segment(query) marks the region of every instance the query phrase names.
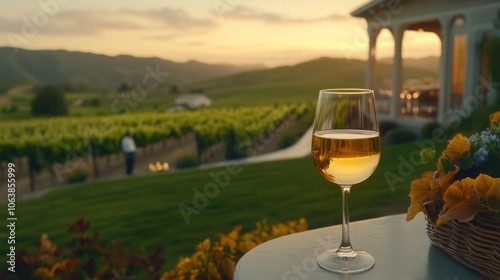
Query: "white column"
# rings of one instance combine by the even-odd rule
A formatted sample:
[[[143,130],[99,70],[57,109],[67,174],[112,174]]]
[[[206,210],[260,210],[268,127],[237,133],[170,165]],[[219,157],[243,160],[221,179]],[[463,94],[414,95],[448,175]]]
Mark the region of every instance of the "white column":
[[[467,40],[466,49],[465,71],[464,90],[463,88],[462,104],[464,104],[463,101],[470,97],[474,96],[476,88],[478,84],[479,69],[478,65],[479,59],[479,53],[476,48],[478,39],[477,41],[479,31],[474,28],[470,27],[470,20],[466,21],[467,26],[466,31]],[[465,108],[465,109],[470,111],[472,108]]]
[[[450,29],[452,17],[444,17],[440,18],[441,30],[441,38],[442,46],[441,50],[440,73],[439,72],[440,87],[438,104],[437,121],[440,123],[444,123],[446,120],[446,112],[449,108],[449,101],[451,97],[451,62],[453,47]]]
[[[380,29],[374,29],[369,26],[368,27],[369,44],[368,51],[368,57],[366,70],[365,85],[366,88],[376,90],[374,87],[375,87],[376,57],[376,41],[378,36],[380,32]]]
[[[394,42],[395,46],[392,73],[392,89],[391,110],[390,114],[391,118],[395,118],[399,115],[400,109],[400,98],[399,96],[402,90],[402,41],[404,29],[401,25],[394,25],[391,29],[392,33],[394,37]]]

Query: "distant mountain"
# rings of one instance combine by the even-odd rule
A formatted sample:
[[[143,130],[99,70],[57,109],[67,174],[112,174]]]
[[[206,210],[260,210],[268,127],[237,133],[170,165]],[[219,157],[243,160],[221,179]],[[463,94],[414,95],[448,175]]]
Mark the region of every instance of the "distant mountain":
[[[143,78],[148,74],[147,67],[170,73],[164,79],[164,84],[186,84],[208,80],[250,70],[265,68],[260,65],[240,66],[225,64],[208,64],[195,61],[190,61],[183,63],[179,63],[154,57],[144,58],[122,55],[114,57],[91,53],[73,52],[62,50],[39,50],[35,51],[20,49],[16,53],[14,49],[9,47],[0,47],[0,83],[5,82],[58,83],[84,84],[99,88],[115,89],[122,83],[133,85],[142,83]]]
[[[193,86],[203,88],[214,101],[215,106],[243,105],[287,102],[294,101],[298,102],[307,101],[316,101],[319,90],[325,88],[354,87],[365,87],[366,61],[351,59],[330,58],[324,57],[290,66],[283,66],[269,69],[250,71],[195,84]],[[403,72],[403,79],[422,79],[430,77],[436,78],[438,69],[425,69],[417,67],[407,66]],[[376,66],[375,89],[380,89],[385,82],[392,77],[392,65],[380,61]]]
[[[215,79],[201,84],[208,87],[216,87],[234,85],[240,86],[248,84],[259,84],[285,82],[299,83],[303,82],[307,82],[344,84],[344,86],[352,86],[364,84],[366,65],[366,61],[360,60],[323,57],[291,66],[283,66],[274,68],[249,71],[225,77]],[[413,60],[405,66],[407,70],[403,72],[403,79],[431,77],[437,77],[438,69],[431,66],[423,66],[428,62],[427,57],[422,64],[419,60]],[[379,82],[386,78],[391,78],[392,74],[392,63],[388,63],[384,60],[378,63],[376,69],[376,80]]]
[[[440,64],[440,57],[430,56],[426,57],[417,59],[407,58],[403,60],[403,67],[407,67],[418,68],[424,70],[436,72],[438,72]],[[393,58],[383,58],[379,60],[378,61],[378,62],[390,64],[392,64],[393,60]]]

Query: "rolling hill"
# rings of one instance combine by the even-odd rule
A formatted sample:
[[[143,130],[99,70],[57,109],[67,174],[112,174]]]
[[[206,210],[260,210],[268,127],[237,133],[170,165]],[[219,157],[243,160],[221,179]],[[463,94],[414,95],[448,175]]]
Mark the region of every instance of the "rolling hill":
[[[404,59],[403,63],[403,67],[419,68],[420,69],[430,71],[438,71],[440,64],[440,57],[430,56],[429,57],[419,58],[420,59],[408,58]],[[392,64],[393,60],[392,56],[391,58],[383,58],[377,61],[381,63]]]
[[[267,104],[286,102],[312,102],[317,99],[318,89],[340,87],[364,87],[366,62],[361,60],[350,60],[335,58],[321,58],[291,66],[285,66],[269,69],[250,71],[195,84],[192,87],[203,88],[209,97],[214,100],[214,106],[235,106]],[[418,79],[430,77],[437,78],[437,69],[424,69],[417,67],[406,66],[403,73],[403,79]],[[391,78],[392,66],[387,63],[379,62],[377,65],[376,88],[380,88],[383,82]]]
[[[35,51],[20,49],[16,52],[12,47],[0,47],[0,83],[24,82],[35,83],[66,83],[90,85],[96,88],[116,89],[120,83],[139,84],[147,73],[146,66],[155,69],[157,65],[161,72],[169,72],[166,84],[186,84],[226,76],[240,72],[264,67],[259,65],[243,66],[238,66],[226,64],[208,64],[195,61],[190,61],[183,63],[179,63],[154,57],[150,58],[142,58],[125,55],[115,56],[114,57],[90,53],[76,52],[61,50],[41,50]]]
[[[211,65],[193,61],[181,64],[154,58],[139,58],[128,56],[113,57],[91,54],[62,51],[21,51],[16,55],[12,55],[13,49],[0,48],[0,90],[3,80],[17,78],[34,82],[57,83],[84,83],[114,89],[122,82],[130,84],[141,82],[146,73],[145,67],[158,64],[161,71],[167,71],[171,74],[165,79],[165,85],[179,84],[179,93],[201,90],[213,100],[212,107],[225,107],[266,105],[295,102],[316,102],[319,89],[339,87],[364,87],[366,62],[361,60],[333,58],[324,57],[290,66],[284,66],[268,69],[251,70],[242,72],[245,68],[226,65]],[[171,93],[169,88],[159,87],[148,92],[147,97],[133,108],[133,112],[163,111],[173,106],[178,94]],[[121,95],[112,92],[106,96],[99,92],[85,91],[78,95],[67,95],[69,101],[76,98],[91,99],[100,98],[100,107],[70,108],[70,114],[79,115],[113,113],[111,103]],[[29,106],[32,94],[10,95],[10,102],[3,104],[3,109],[15,105],[18,111],[14,114],[3,114],[3,118],[16,119],[30,117]],[[405,63],[403,78],[408,79],[436,78],[438,68],[422,67],[428,64],[415,60],[411,63]],[[391,79],[392,65],[382,60],[377,65],[375,90]]]

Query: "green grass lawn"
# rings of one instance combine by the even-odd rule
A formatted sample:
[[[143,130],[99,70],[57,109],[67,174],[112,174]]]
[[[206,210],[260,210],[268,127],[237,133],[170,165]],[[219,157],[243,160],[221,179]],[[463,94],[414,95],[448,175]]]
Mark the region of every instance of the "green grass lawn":
[[[90,232],[99,231],[103,240],[114,240],[122,242],[128,247],[136,249],[140,246],[150,249],[159,245],[164,245],[169,267],[176,263],[179,256],[190,254],[197,243],[206,237],[216,237],[218,233],[227,232],[235,226],[241,224],[248,230],[252,229],[255,222],[265,218],[272,223],[305,217],[312,228],[341,223],[341,201],[339,188],[323,179],[315,169],[310,158],[289,160],[243,165],[239,174],[231,176],[229,184],[215,196],[209,199],[209,204],[196,215],[190,215],[190,224],[186,223],[178,208],[180,202],[193,207],[194,188],[203,191],[204,186],[212,181],[210,172],[221,172],[226,168],[200,169],[175,173],[133,177],[117,180],[86,183],[58,189],[38,198],[17,202],[17,248],[28,248],[32,253],[42,233],[47,233],[54,244],[63,245],[68,238],[67,227],[80,217],[91,221]],[[383,175],[388,171],[398,174],[398,156],[408,159],[410,153],[419,149],[412,143],[384,148],[379,166],[373,176],[363,183],[353,187],[351,199],[351,221],[405,212],[409,201],[408,196],[410,181],[422,173],[423,167],[419,166],[411,175],[391,190]]]

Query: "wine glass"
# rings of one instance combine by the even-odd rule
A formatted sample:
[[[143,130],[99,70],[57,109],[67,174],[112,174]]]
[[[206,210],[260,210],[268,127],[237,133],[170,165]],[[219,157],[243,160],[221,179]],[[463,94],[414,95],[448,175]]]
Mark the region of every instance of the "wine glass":
[[[374,266],[375,260],[371,255],[364,251],[354,250],[350,242],[349,233],[349,198],[351,186],[367,179],[374,171],[379,163],[380,155],[380,139],[374,95],[373,90],[363,89],[348,89],[325,89],[320,91],[315,115],[311,153],[316,168],[324,178],[340,186],[342,193],[342,240],[338,249],[332,249],[324,252],[317,257],[318,265],[328,271],[340,273],[357,273],[369,270]]]

